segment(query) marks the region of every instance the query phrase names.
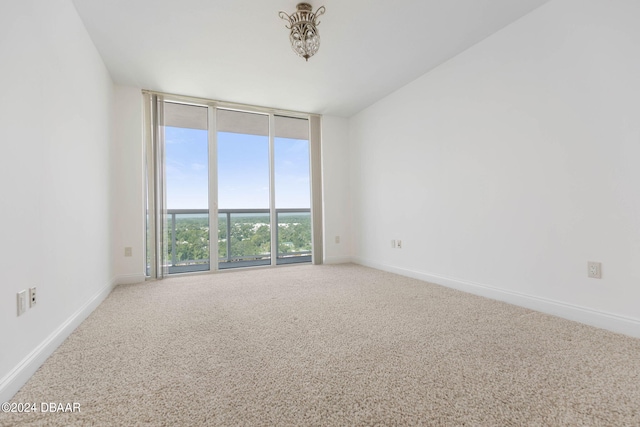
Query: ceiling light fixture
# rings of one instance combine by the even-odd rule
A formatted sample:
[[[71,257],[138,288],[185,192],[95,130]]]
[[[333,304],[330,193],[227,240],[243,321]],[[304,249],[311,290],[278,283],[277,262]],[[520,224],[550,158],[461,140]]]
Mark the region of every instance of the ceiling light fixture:
[[[296,12],[290,15],[282,11],[278,12],[280,18],[289,22],[286,28],[290,30],[290,40],[293,51],[298,55],[306,59],[306,61],[318,51],[320,44],[320,36],[317,27],[320,23],[317,18],[325,13],[325,6],[319,7],[314,14],[311,4],[307,3],[298,3]]]

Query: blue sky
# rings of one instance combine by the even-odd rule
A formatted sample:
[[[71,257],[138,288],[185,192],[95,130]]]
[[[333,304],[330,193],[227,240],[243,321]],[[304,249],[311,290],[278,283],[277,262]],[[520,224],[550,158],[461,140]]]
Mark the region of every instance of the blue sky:
[[[268,137],[218,132],[218,165],[219,193],[218,200],[220,209],[249,208],[269,208]],[[165,127],[166,153],[167,209],[208,209],[208,162],[207,131],[193,129]],[[309,156],[308,141],[282,138],[275,138],[275,187],[277,208],[310,208],[309,174]]]

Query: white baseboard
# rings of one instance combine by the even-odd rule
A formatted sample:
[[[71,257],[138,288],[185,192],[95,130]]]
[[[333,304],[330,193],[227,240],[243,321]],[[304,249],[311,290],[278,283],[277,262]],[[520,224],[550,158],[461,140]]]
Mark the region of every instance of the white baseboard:
[[[128,284],[132,284],[144,282],[146,278],[144,274],[140,273],[141,274],[135,274],[121,275],[117,276],[115,281],[116,285]]]
[[[365,266],[417,279],[470,293],[520,306],[611,331],[635,337],[640,338],[640,320],[591,309],[558,301],[496,288],[478,283],[400,268],[360,258],[355,256],[351,262]]]
[[[350,263],[352,262],[352,258],[348,256],[335,256],[333,257],[326,257],[324,260],[324,264],[339,264]]]
[[[6,402],[10,400],[31,377],[47,359],[64,341],[100,304],[110,293],[114,288],[116,284],[116,279],[113,279],[82,306],[53,332],[29,354],[13,369],[0,380],[0,402]]]

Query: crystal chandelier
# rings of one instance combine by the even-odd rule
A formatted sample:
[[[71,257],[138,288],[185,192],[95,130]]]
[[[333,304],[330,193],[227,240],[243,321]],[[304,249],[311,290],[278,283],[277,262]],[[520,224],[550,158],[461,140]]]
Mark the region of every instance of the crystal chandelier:
[[[314,14],[310,3],[298,3],[296,12],[290,15],[282,11],[278,13],[280,18],[289,22],[286,28],[290,30],[290,40],[293,51],[298,55],[306,59],[306,61],[318,51],[320,44],[320,36],[316,27],[321,23],[316,19],[325,13],[325,6],[319,7]]]

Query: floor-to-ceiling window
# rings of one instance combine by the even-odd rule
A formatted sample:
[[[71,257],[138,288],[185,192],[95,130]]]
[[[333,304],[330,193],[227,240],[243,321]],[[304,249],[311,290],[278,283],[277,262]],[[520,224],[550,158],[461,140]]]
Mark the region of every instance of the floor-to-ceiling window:
[[[196,100],[145,93],[147,125],[146,149],[148,189],[147,206],[147,276],[160,277],[169,274],[266,265],[276,265],[306,262],[321,263],[321,253],[314,260],[314,248],[322,247],[318,241],[320,221],[314,221],[314,211],[320,216],[319,194],[313,197],[312,172],[314,162],[310,129],[312,119],[320,120],[318,116]]]
[[[210,270],[210,256],[209,251],[210,229],[208,210],[209,202],[209,160],[207,107],[167,102],[164,102],[164,153],[166,224],[166,263],[169,273],[175,273]]]
[[[275,198],[274,202],[277,227],[276,233],[278,250],[276,264],[282,264],[311,261],[312,243],[310,178],[310,161],[309,126],[308,119],[294,118],[276,115],[274,119],[274,162]]]

